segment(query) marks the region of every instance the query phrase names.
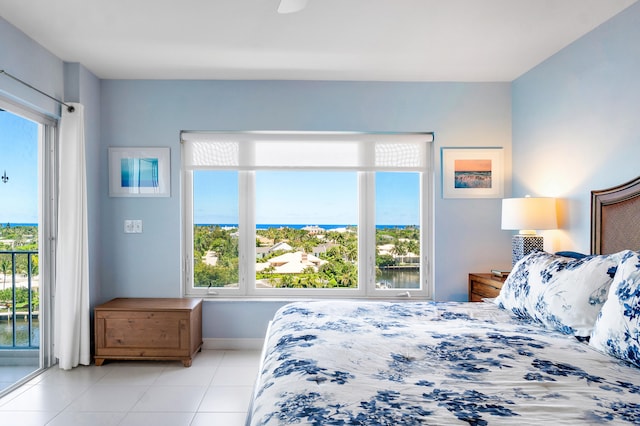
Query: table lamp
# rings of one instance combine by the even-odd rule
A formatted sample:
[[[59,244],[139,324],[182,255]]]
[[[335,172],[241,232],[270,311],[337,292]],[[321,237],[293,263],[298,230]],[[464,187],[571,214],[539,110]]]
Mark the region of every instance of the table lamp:
[[[526,255],[534,251],[543,250],[543,237],[536,234],[536,230],[557,229],[556,199],[543,197],[525,197],[523,198],[511,198],[502,200],[502,217],[501,228],[504,230],[519,230],[519,233],[513,236],[512,241],[512,266]]]

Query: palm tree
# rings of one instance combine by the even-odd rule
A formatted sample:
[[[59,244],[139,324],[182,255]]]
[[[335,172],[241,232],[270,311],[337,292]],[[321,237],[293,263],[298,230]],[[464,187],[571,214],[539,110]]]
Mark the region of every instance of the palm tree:
[[[391,250],[391,253],[395,256],[400,257],[400,262],[403,263],[404,261],[403,257],[408,253],[406,244],[399,240],[396,240],[394,246]]]
[[[357,241],[351,241],[347,244],[345,252],[346,260],[354,262],[357,261],[358,255],[358,248]]]
[[[7,273],[11,268],[11,261],[5,256],[3,256],[1,261],[0,262],[0,270],[2,271],[3,275],[3,291],[6,287],[6,279]]]
[[[303,250],[306,253],[313,253],[313,250],[316,246],[315,242],[311,240],[307,239],[307,240],[302,241],[299,248]]]
[[[350,268],[346,268],[344,269],[340,278],[340,283],[346,287],[356,287],[358,281],[357,274],[357,270],[352,267]]]
[[[409,240],[406,244],[406,247],[408,251],[416,255],[420,255],[420,246],[417,241],[412,239],[413,240]]]
[[[293,282],[293,278],[291,275],[287,274],[283,274],[281,278],[280,284],[282,284],[280,286],[284,288],[292,288],[294,283]]]
[[[337,246],[330,247],[326,252],[323,257],[328,260],[343,260],[346,256],[346,251],[345,247],[341,245],[337,245]]]

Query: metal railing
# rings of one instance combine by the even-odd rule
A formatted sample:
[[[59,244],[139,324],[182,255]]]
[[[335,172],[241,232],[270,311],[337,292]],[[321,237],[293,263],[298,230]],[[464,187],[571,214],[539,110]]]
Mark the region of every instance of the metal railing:
[[[39,276],[33,274],[34,268],[34,256],[38,255],[38,251],[0,251],[0,273],[2,278],[0,296],[0,350],[12,349],[39,349],[39,286],[34,284]],[[11,288],[6,284],[10,272]],[[20,264],[20,271],[18,272],[18,260],[22,260]],[[26,264],[23,260],[22,256],[26,256]]]

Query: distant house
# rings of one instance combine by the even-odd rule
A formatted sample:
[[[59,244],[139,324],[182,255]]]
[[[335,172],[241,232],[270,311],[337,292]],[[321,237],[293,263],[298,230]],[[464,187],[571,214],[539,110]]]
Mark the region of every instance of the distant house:
[[[281,251],[285,252],[294,250],[290,245],[285,242],[280,242],[270,247],[256,247],[256,258],[261,259],[269,254]]]
[[[388,255],[399,261],[401,263],[420,263],[420,256],[414,253],[410,252],[401,255],[396,252],[394,244],[384,244],[377,246],[378,254],[382,256],[384,255]]]
[[[392,251],[394,250],[395,246],[394,244],[385,244],[383,245],[378,245],[377,247],[379,256],[380,255],[388,255],[393,256]]]
[[[218,259],[217,255],[216,255],[215,251],[207,251],[203,257],[203,263],[208,264],[206,265],[216,266]]]
[[[350,232],[354,232],[345,227],[339,227],[341,228],[335,228],[330,230],[333,232],[343,233]]]
[[[256,259],[261,259],[268,255],[270,252],[270,247],[256,247]]]
[[[305,269],[310,267],[317,271],[319,267],[328,262],[302,251],[296,251],[298,252],[286,253],[270,259],[266,262],[256,263],[256,271],[259,272],[268,268],[272,267],[275,273],[293,274],[302,273]]]
[[[326,244],[321,244],[317,246],[316,246],[312,249],[312,253],[314,256],[318,256],[327,252],[330,248],[334,247],[339,246],[339,244],[333,243],[324,243]]]
[[[278,242],[269,249],[269,252],[272,253],[279,251],[291,251],[294,249],[288,243],[284,242]]]
[[[321,234],[325,232],[325,229],[322,228],[316,225],[310,225],[303,227],[302,230],[306,231],[310,234],[314,235],[317,234]]]
[[[10,247],[13,248],[15,247],[15,240],[11,239],[2,239],[1,238],[0,243],[5,244]]]

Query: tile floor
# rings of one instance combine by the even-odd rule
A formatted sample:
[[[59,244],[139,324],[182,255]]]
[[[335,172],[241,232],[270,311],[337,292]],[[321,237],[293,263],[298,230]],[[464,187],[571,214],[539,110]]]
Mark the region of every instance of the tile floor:
[[[179,362],[163,362],[145,361],[139,362],[107,361],[100,368],[94,365],[63,371],[54,366],[17,389],[0,399],[0,425],[46,426],[106,426],[110,425],[131,426],[182,426],[218,425],[225,426],[243,425],[259,364],[260,351],[224,351],[204,350],[195,357],[191,368],[186,368]]]

